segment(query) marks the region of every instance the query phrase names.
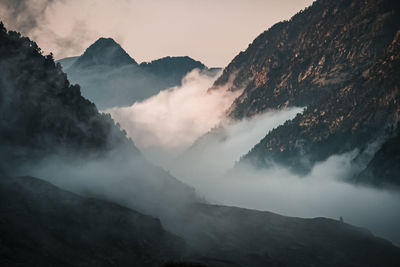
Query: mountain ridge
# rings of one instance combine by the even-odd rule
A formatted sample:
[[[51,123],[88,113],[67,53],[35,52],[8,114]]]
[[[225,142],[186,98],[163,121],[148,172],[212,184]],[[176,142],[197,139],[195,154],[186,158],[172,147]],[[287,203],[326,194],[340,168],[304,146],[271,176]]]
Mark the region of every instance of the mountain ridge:
[[[101,37],[88,47],[85,51],[70,67],[77,68],[88,68],[93,67],[99,65],[104,65],[112,67],[121,67],[125,65],[137,65],[137,62],[131,57],[127,53],[114,39]]]
[[[76,58],[64,59],[57,60],[63,65],[63,69],[67,74],[72,83],[80,84],[82,93],[85,97],[94,102],[98,108],[102,110],[115,107],[132,105],[135,101],[142,101],[168,88],[181,85],[182,79],[190,72],[195,69],[199,69],[210,75],[216,75],[219,69],[209,69],[202,63],[187,56],[171,57],[168,56],[148,62],[143,62],[139,65],[124,51],[122,47],[113,40],[103,38],[107,43],[112,43],[115,50],[119,51],[115,57],[112,53],[100,52],[97,44],[102,38],[100,38],[94,43],[80,56]],[[100,49],[104,46],[100,44]],[[117,56],[121,54],[126,56]]]

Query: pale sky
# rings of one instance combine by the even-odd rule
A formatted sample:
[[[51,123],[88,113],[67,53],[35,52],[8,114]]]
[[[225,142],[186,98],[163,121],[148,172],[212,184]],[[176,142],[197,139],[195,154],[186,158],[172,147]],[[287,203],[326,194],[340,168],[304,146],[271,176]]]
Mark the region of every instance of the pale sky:
[[[99,37],[113,37],[137,62],[148,61],[166,56],[182,56],[186,55],[201,61],[209,67],[224,67],[241,51],[246,49],[248,45],[261,33],[277,22],[288,19],[293,15],[311,4],[313,0],[179,0],[0,0],[0,17],[9,29],[18,30],[34,39],[46,53],[52,52],[57,59],[69,56],[79,55],[92,43]]]

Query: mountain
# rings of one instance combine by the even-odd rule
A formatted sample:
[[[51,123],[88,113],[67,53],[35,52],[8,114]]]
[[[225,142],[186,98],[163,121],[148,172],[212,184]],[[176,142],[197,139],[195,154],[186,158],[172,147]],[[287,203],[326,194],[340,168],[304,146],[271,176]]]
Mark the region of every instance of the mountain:
[[[129,56],[123,48],[111,38],[100,38],[86,49],[84,53],[72,64],[71,68],[87,68],[99,66],[120,67],[127,65],[137,65],[136,61]]]
[[[154,95],[163,90],[171,87],[180,85],[184,76],[194,69],[199,69],[205,71],[211,75],[216,75],[219,69],[208,69],[204,64],[189,57],[166,57],[149,62],[144,62],[139,65],[112,39],[101,38],[93,44],[79,57],[62,59],[58,61],[63,67],[63,70],[68,74],[68,78],[74,83],[81,84],[83,96],[94,102],[99,109],[105,109],[120,106],[127,106],[132,104],[136,101],[141,101]]]
[[[88,190],[102,183],[114,190],[122,183],[130,185],[129,198],[138,198],[135,208],[155,213],[160,208],[160,203],[177,205],[184,199],[189,202],[198,200],[194,189],[182,183],[165,171],[149,163],[133,143],[112,119],[110,115],[99,113],[94,104],[82,97],[78,85],[70,85],[66,75],[50,56],[43,56],[35,43],[15,32],[8,31],[1,24],[0,31],[0,157],[0,170],[10,175],[22,175],[38,173],[52,173],[43,178],[58,177],[58,182],[69,181],[81,185],[76,191]],[[83,163],[99,165],[93,168],[85,167]],[[81,170],[82,174],[69,174],[74,170]],[[95,172],[101,168],[104,175]],[[79,175],[83,175],[87,179],[79,179]],[[88,175],[93,180],[87,180]],[[120,194],[125,191],[119,190]],[[143,194],[144,190],[149,193]]]
[[[196,61],[189,57],[185,56],[181,57],[166,57],[149,62],[140,63],[140,67],[144,69],[144,70],[157,76],[168,78],[172,75],[176,77],[170,77],[175,80],[179,83],[182,79],[182,77],[186,75],[189,71],[197,68],[201,70],[208,68],[204,64],[199,61]]]
[[[0,86],[1,90],[0,99],[0,112],[1,116],[0,125],[1,167],[8,168],[11,160],[24,161],[26,157],[32,157],[37,154],[60,151],[64,150],[79,153],[85,151],[107,151],[119,146],[128,145],[134,151],[138,152],[131,141],[126,138],[125,133],[118,129],[109,115],[100,114],[93,103],[82,97],[78,85],[70,85],[66,75],[62,71],[60,66],[55,64],[51,55],[43,56],[40,49],[35,43],[15,32],[8,32],[1,24],[0,33],[0,65],[1,73]]]
[[[243,93],[238,97],[228,111],[232,118],[240,119],[271,110],[281,109],[292,106],[306,107],[305,111],[294,119],[271,131],[243,158],[242,162],[250,162],[257,166],[266,166],[266,162],[272,160],[301,172],[308,172],[315,162],[322,161],[334,154],[348,152],[354,149],[364,150],[367,146],[385,133],[385,129],[395,125],[399,118],[399,71],[398,66],[400,25],[399,2],[391,0],[343,0],[335,1],[319,0],[289,20],[276,24],[256,38],[246,51],[240,53],[225,69],[221,77],[215,82],[215,86],[231,83],[230,90],[243,89]]]
[[[164,170],[150,164],[109,115],[99,113],[94,104],[82,97],[78,85],[70,85],[59,64],[55,64],[52,55],[44,56],[37,44],[16,32],[6,30],[0,22],[0,194],[1,230],[0,243],[1,265],[11,266],[53,264],[60,266],[70,266],[84,263],[85,266],[113,265],[117,262],[126,266],[136,262],[142,266],[158,266],[167,259],[183,260],[186,246],[182,240],[166,232],[157,220],[115,204],[84,198],[61,190],[41,180],[29,177],[13,178],[16,174],[42,173],[48,181],[53,179],[58,184],[91,197],[95,195],[105,199],[125,194],[123,199],[148,214],[163,210],[168,206],[178,207],[183,200],[190,203],[198,199],[194,190],[176,179]],[[121,190],[130,187],[128,192]]]
[[[51,56],[43,56],[35,43],[15,32],[8,31],[0,23],[0,143],[1,147],[0,192],[0,263],[5,266],[44,265],[71,266],[125,266],[130,265],[157,266],[167,260],[200,262],[208,266],[398,266],[400,249],[390,243],[374,236],[367,231],[338,221],[320,218],[312,219],[293,218],[270,213],[206,204],[197,197],[193,189],[180,182],[163,170],[148,163],[134,145],[117,126],[109,116],[99,113],[94,104],[82,97],[78,85],[71,86],[59,65],[55,64]],[[25,176],[33,172],[40,173],[48,177],[37,176],[55,182],[62,190],[42,180]],[[197,266],[178,262],[164,265],[169,266]],[[143,214],[158,215],[159,221]],[[64,188],[71,188],[75,193],[66,192]],[[22,177],[13,173],[25,173]]]

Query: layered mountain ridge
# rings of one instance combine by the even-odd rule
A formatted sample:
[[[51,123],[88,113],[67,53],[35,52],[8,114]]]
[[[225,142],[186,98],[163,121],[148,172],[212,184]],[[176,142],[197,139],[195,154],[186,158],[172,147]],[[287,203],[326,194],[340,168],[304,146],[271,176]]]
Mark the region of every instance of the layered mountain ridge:
[[[63,70],[68,74],[68,78],[74,83],[80,84],[83,96],[94,102],[99,109],[105,109],[120,106],[127,106],[132,104],[137,101],[142,101],[156,94],[162,90],[181,85],[182,80],[186,74],[195,69],[207,72],[211,75],[215,75],[219,70],[218,68],[213,69],[209,69],[202,63],[186,56],[174,57],[165,57],[149,62],[145,62],[138,64],[134,59],[129,56],[123,48],[111,38],[101,38],[86,49],[82,56],[62,59],[58,61],[63,66]]]

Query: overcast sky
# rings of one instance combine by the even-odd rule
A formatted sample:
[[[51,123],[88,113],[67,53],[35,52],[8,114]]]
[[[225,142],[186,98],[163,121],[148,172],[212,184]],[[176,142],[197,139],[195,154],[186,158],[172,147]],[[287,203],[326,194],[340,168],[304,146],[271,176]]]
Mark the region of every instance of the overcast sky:
[[[288,19],[293,15],[311,4],[314,0],[159,0],[0,0],[0,15],[5,24],[9,29],[18,30],[34,39],[46,53],[53,52],[57,59],[69,56],[79,55],[92,43],[99,37],[112,37],[138,62],[147,61],[170,55],[171,56],[187,55],[204,63],[209,66],[225,67],[241,50],[245,50],[255,37],[278,21]]]

